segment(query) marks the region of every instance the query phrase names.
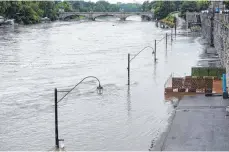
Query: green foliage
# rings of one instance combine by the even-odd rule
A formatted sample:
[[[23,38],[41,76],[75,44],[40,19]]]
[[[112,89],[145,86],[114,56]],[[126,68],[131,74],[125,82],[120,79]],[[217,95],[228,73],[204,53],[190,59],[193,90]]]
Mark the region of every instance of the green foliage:
[[[140,12],[141,10],[141,5],[140,4],[132,3],[129,3],[125,4],[120,4],[119,3],[118,8],[126,12]]]
[[[62,8],[66,11],[71,11],[71,8],[69,3],[65,1],[64,2],[50,1],[0,1],[0,15],[1,15],[7,18],[14,19],[15,19],[15,21],[19,23],[30,24],[38,23],[40,22],[42,17],[47,17],[51,19],[52,20],[56,20],[58,16],[58,11],[61,7]]]
[[[142,10],[145,11],[153,11],[156,19],[160,19],[158,20],[165,18],[170,13],[175,11],[179,11],[182,12],[178,15],[185,18],[185,15],[186,11],[193,12],[195,11],[198,12],[202,10],[206,10],[210,4],[210,1],[206,0],[188,1],[166,1],[160,0],[158,1],[153,1],[151,2],[147,1],[143,2],[142,6]],[[226,3],[229,1],[225,2]],[[228,5],[229,7],[229,2]]]
[[[201,29],[201,27],[199,26],[193,26],[189,29],[191,29],[191,31],[195,32],[199,32]]]
[[[168,14],[176,10],[175,3],[172,1],[157,1],[153,7],[154,11],[155,18],[160,19],[162,19],[168,16]]]
[[[7,18],[14,18],[17,12],[18,13],[22,8],[22,2],[18,1],[6,1],[5,4],[6,2],[5,8],[2,9],[4,10],[3,15]]]
[[[173,22],[175,21],[175,17],[170,13],[165,19],[168,21]]]
[[[42,1],[38,3],[39,8],[42,10],[43,10],[43,15],[40,17],[47,17],[51,19],[52,20],[56,20],[58,16],[58,9],[64,7],[64,2],[56,3],[53,1]]]
[[[186,1],[165,1],[161,0],[157,1],[145,1],[142,5],[134,3],[129,3],[125,4],[123,3],[111,4],[106,1],[97,1],[96,3],[92,2],[76,1],[56,1],[0,1],[0,15],[8,18],[12,18],[16,20],[16,22],[27,24],[39,23],[42,17],[47,17],[52,20],[56,20],[58,16],[59,9],[63,9],[67,12],[74,10],[74,11],[87,12],[93,11],[96,12],[116,12],[120,11],[129,12],[137,12],[142,11],[146,12],[151,11],[155,13],[155,18],[162,19],[168,16],[171,12],[176,11],[181,11],[180,16],[184,16],[186,11],[192,12],[193,11],[199,11],[207,8],[210,2],[208,0]],[[229,1],[225,1],[224,3],[228,8],[229,4]]]
[[[169,26],[170,27],[174,27],[175,17],[170,13],[167,17],[161,20],[161,22],[162,22]]]
[[[5,13],[8,7],[9,3],[5,1],[0,1],[0,15],[6,16],[5,15]]]
[[[188,12],[186,11],[193,12],[198,11],[197,2],[195,1],[184,1],[181,6],[181,13]]]
[[[198,11],[209,9],[208,8],[210,4],[210,1],[206,0],[197,0],[197,3]]]
[[[20,19],[19,21],[21,21],[25,24],[31,24],[40,22],[40,18],[38,14],[32,9],[33,8],[28,5],[22,5],[22,7],[20,11],[19,10],[20,14],[24,14],[23,15]]]
[[[181,16],[185,18],[185,14],[187,11],[190,12],[200,12],[201,10],[205,10],[209,7],[210,3],[210,1],[206,0],[199,0],[197,1],[184,1],[181,6]]]
[[[64,11],[68,12],[72,11],[71,8],[70,4],[69,3],[65,1],[66,2],[60,3],[59,4],[63,6],[61,6],[64,10]],[[60,8],[60,7],[59,6],[59,8]]]
[[[92,2],[78,1],[70,1],[72,2],[68,2],[72,5],[73,10],[83,12],[91,12],[89,11],[98,12],[118,12],[122,10],[125,12],[134,12],[141,11],[141,5],[139,4],[133,3],[129,3],[125,4],[123,3],[111,4],[106,1],[97,1],[96,3]]]
[[[157,2],[155,1],[150,2],[148,1],[144,1],[142,5],[142,10],[143,12],[147,12],[151,11],[153,7]]]
[[[97,1],[94,8],[93,7],[93,11],[98,12],[107,12],[109,9],[109,3],[105,1]]]
[[[226,70],[225,68],[209,67],[192,67],[192,70],[191,75],[194,76],[213,76],[219,78],[217,79],[221,79],[223,73],[224,75],[226,71]]]
[[[224,2],[223,0],[223,4],[224,4],[226,9],[229,9],[229,0],[225,0]]]
[[[160,19],[159,20],[164,18],[168,16],[171,12],[178,11],[180,10],[180,7],[182,3],[181,1],[165,1],[161,0],[159,1],[155,1],[151,2],[151,4],[149,10],[153,11],[156,19]]]

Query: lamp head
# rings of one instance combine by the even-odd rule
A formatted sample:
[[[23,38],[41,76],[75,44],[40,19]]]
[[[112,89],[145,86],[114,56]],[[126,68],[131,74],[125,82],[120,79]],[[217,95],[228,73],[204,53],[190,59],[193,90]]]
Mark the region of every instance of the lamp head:
[[[103,92],[103,88],[99,83],[99,86],[97,88],[97,92],[98,94],[102,94]]]

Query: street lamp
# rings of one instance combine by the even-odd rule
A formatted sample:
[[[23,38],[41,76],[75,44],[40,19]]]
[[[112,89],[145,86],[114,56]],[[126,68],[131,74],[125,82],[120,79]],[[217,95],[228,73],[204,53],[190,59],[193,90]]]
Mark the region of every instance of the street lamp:
[[[100,83],[100,81],[97,77],[93,76],[88,76],[84,78],[72,88],[69,90],[57,90],[57,88],[55,88],[54,92],[55,102],[54,100],[55,104],[55,144],[57,149],[59,149],[59,142],[62,141],[63,143],[63,139],[59,139],[58,134],[59,136],[58,127],[58,107],[57,107],[59,102],[61,101],[73,90],[86,79],[89,78],[94,78],[98,81],[99,85],[97,88],[97,92],[98,94],[102,94],[103,92],[103,88]],[[67,92],[63,97],[58,100],[57,97],[58,97],[57,93],[58,95],[58,92]]]
[[[155,48],[151,47],[152,46],[147,46],[145,47],[140,51],[131,59],[130,60],[130,55],[128,52],[128,68],[127,66],[128,74],[128,85],[130,85],[130,62],[134,59],[143,51],[148,48],[151,48],[153,50],[152,55],[154,55],[154,61],[155,63],[157,59],[156,58],[156,39],[155,42]]]

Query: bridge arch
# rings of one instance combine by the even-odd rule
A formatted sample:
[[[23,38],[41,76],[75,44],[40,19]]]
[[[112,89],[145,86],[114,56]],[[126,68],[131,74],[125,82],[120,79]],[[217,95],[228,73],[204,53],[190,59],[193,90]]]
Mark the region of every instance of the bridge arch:
[[[94,20],[99,17],[104,16],[113,16],[119,18],[121,19],[119,20],[126,20],[126,18],[130,16],[139,15],[143,18],[147,18],[147,20],[153,19],[153,14],[150,12],[63,12],[65,13],[60,13],[59,15],[59,19],[61,19],[65,20],[66,18],[70,18],[72,16],[83,16],[91,20]]]
[[[147,14],[143,14],[138,13],[136,14],[125,15],[127,16],[124,18],[127,18],[131,16],[139,16],[143,19],[152,20],[154,18],[152,16]]]
[[[62,17],[62,20],[67,20],[69,18],[76,16],[80,17],[81,16],[86,17],[84,18],[88,18],[88,16],[87,15],[77,14],[72,14],[64,17]]]
[[[141,18],[144,20],[152,20],[154,18],[152,16],[143,14],[142,16],[141,14]]]
[[[109,16],[119,18],[115,15],[113,14],[101,14],[99,15],[93,16],[93,20],[95,20],[97,18],[101,17],[105,17]]]

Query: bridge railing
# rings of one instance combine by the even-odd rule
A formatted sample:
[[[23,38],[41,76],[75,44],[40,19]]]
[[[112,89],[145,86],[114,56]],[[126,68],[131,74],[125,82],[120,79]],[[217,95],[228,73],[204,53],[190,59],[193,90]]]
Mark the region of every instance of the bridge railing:
[[[101,13],[106,14],[154,14],[151,12],[62,12],[59,14],[77,14],[75,13],[82,14],[103,14]]]

